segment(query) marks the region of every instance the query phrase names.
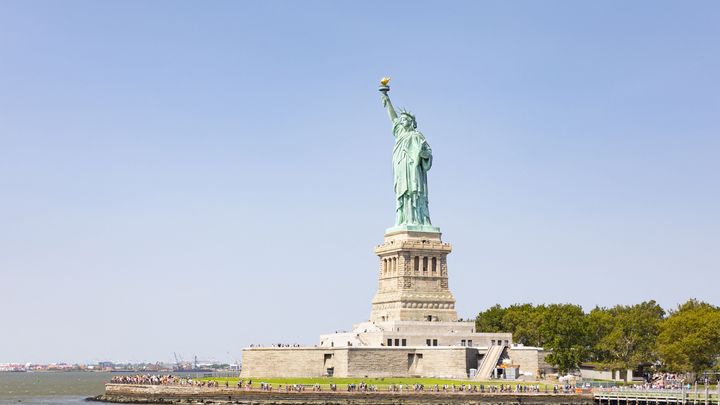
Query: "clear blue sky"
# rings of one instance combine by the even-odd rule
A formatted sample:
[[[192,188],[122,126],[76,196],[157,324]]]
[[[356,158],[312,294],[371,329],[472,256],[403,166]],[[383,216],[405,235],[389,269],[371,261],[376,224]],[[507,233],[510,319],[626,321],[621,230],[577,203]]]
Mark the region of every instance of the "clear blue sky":
[[[461,317],[471,317],[492,304],[571,302],[589,308],[654,299],[668,309],[693,296],[720,305],[720,3],[712,1],[355,2],[1,1],[0,6],[0,281],[0,361],[172,360],[172,353],[233,362],[249,343],[317,343],[319,334],[344,329],[368,318],[379,265],[372,251],[394,219],[390,125],[380,103],[377,82],[383,75],[393,76],[391,96],[395,105],[413,111],[435,154],[429,178],[431,218],[455,249],[449,258],[450,283]]]

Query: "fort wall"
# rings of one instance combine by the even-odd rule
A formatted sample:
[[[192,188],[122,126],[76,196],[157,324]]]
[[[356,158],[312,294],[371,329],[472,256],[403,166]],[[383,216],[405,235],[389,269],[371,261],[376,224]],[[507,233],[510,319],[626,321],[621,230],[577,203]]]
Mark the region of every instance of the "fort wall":
[[[331,375],[335,377],[411,377],[422,376],[466,379],[470,368],[477,368],[479,354],[485,350],[469,347],[379,347],[283,348],[279,348],[248,348],[243,351],[243,365],[241,377],[245,378],[296,377],[317,377]]]

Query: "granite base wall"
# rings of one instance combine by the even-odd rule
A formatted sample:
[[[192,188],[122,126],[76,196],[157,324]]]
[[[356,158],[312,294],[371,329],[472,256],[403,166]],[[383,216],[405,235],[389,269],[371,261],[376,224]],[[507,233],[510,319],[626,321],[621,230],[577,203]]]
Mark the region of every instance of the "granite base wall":
[[[243,350],[243,365],[241,374],[242,378],[299,377],[318,377],[328,375],[328,369],[332,367],[333,377],[430,377],[467,378],[469,368],[477,368],[478,349],[466,347],[340,347],[336,348],[250,348]]]

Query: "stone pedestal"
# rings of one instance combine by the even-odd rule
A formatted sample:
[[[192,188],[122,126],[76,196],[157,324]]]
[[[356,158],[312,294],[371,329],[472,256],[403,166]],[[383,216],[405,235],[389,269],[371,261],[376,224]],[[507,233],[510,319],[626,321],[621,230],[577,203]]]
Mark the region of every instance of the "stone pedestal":
[[[380,257],[379,282],[378,290],[372,301],[371,321],[376,322],[401,321],[456,321],[455,300],[448,287],[447,256],[451,251],[450,244],[442,242],[440,232],[417,231],[408,229],[390,229],[385,235],[385,242],[376,248],[375,253]]]

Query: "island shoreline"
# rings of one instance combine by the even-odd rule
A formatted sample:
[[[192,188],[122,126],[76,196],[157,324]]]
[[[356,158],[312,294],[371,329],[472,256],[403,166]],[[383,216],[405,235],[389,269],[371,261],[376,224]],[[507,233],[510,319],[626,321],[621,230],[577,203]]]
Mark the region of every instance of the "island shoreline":
[[[452,392],[411,391],[407,392],[375,391],[364,392],[326,391],[270,391],[252,390],[230,387],[211,387],[117,384],[107,384],[105,394],[90,398],[86,400],[109,403],[142,404],[236,404],[261,405],[436,405],[522,404],[527,405],[589,405],[594,403],[593,396],[589,394],[517,393],[488,393],[456,391]]]

